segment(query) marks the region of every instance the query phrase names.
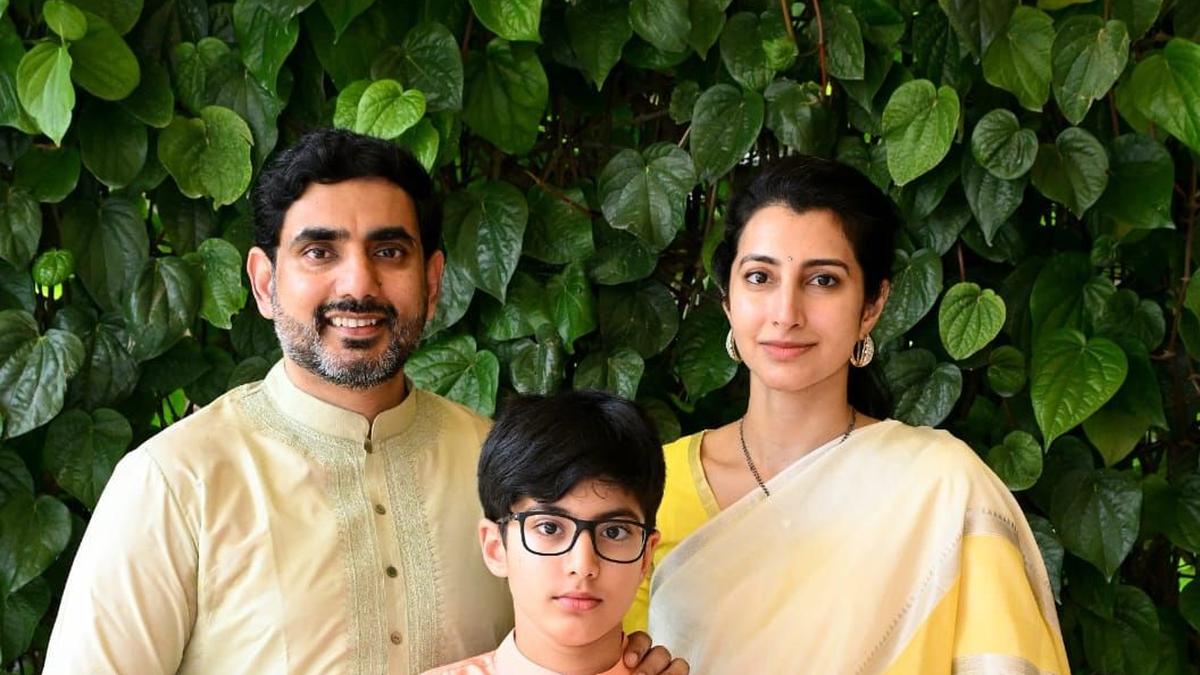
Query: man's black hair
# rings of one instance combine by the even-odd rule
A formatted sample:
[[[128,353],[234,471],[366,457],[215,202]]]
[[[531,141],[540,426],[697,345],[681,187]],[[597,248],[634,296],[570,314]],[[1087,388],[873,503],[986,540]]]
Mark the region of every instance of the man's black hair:
[[[665,466],[660,441],[654,424],[636,404],[615,395],[600,391],[581,390],[561,393],[553,396],[515,396],[508,400],[483,444],[478,469],[478,488],[485,516],[493,521],[508,515],[513,504],[526,497],[542,502],[555,502],[583,480],[598,479],[625,490],[635,498],[649,527],[653,528],[664,488]]]
[[[435,196],[431,177],[410,153],[391,142],[343,130],[324,128],[307,133],[291,147],[278,154],[263,171],[252,194],[255,245],[263,249],[271,260],[275,260],[285,213],[312,183],[331,184],[358,178],[382,178],[403,189],[413,201],[417,217],[421,244],[426,258],[438,249],[442,228],[440,204]]]

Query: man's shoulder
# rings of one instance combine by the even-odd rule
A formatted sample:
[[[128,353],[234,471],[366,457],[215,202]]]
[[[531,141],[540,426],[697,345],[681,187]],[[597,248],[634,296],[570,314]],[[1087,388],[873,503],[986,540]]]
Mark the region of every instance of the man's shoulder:
[[[248,421],[242,410],[243,403],[246,399],[265,395],[261,381],[242,385],[231,390],[191,414],[163,429],[145,441],[137,450],[147,454],[160,464],[187,462],[190,458],[211,457],[216,454],[238,450],[241,446],[239,442],[247,430]]]

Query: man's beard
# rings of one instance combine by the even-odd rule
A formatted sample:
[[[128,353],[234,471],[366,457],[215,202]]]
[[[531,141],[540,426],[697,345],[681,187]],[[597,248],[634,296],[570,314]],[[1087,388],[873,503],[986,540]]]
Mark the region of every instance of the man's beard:
[[[353,389],[369,389],[385,383],[398,375],[407,359],[418,345],[424,327],[427,299],[424,295],[418,312],[409,316],[400,316],[392,305],[369,299],[363,300],[347,299],[321,305],[314,311],[312,322],[306,323],[294,319],[282,309],[273,284],[271,298],[275,328],[282,350],[287,357],[308,371],[337,386]],[[362,355],[358,358],[340,359],[328,350],[322,341],[321,329],[331,326],[328,314],[335,311],[346,313],[368,313],[383,316],[382,323],[387,330],[384,338],[388,341],[385,349],[377,356]],[[342,346],[349,350],[367,351],[379,338],[365,340],[343,339]]]

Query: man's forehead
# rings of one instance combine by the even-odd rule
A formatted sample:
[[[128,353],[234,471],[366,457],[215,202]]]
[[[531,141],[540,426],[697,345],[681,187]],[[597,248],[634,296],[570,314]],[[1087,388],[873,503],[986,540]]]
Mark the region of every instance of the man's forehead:
[[[378,230],[401,228],[413,238],[419,240],[418,216],[415,203],[407,191],[386,179],[378,178],[358,178],[334,183],[312,183],[285,212],[281,232],[281,242],[292,241],[305,231],[315,228],[339,232],[347,239],[366,238]]]

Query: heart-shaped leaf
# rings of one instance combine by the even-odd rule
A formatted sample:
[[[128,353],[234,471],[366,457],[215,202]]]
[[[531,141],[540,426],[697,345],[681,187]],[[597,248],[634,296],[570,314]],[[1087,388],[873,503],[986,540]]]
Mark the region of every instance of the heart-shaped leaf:
[[[983,74],[987,82],[1016,96],[1021,105],[1027,109],[1040,112],[1049,95],[1052,72],[1052,47],[1055,37],[1053,19],[1046,13],[1032,7],[1020,5],[1015,8],[1005,30],[996,36],[983,57]]]
[[[465,335],[425,344],[409,358],[405,365],[405,374],[412,379],[416,386],[434,392],[458,402],[485,416],[494,414],[499,372],[499,361],[491,351],[477,350],[474,338]]]
[[[1073,124],[1080,124],[1093,102],[1104,96],[1111,88],[1125,68],[1129,53],[1129,37],[1124,23],[1117,20],[1105,21],[1096,15],[1077,15],[1066,19],[1059,28],[1053,44],[1052,61],[1054,95],[1065,117]]]
[[[590,352],[580,363],[575,372],[573,387],[577,389],[599,389],[606,390],[628,399],[634,399],[644,371],[644,362],[641,356],[633,349],[622,347],[609,352],[600,350]]]
[[[507,285],[515,271],[528,218],[528,207],[522,194],[512,184],[496,181],[483,181],[451,195],[445,205],[447,246],[457,260],[464,264],[476,287],[503,302]]]
[[[0,412],[4,420],[4,438],[19,436],[46,423],[61,411],[68,380],[78,372],[85,356],[82,342],[74,334],[53,328],[42,335],[33,316],[22,310],[0,310]]]
[[[984,115],[976,125],[971,138],[971,150],[975,160],[997,178],[1011,180],[1023,176],[1032,167],[1037,155],[1038,143],[1036,134],[1031,130],[1022,128],[1015,114],[1005,109],[995,109]]]
[[[600,328],[606,344],[615,349],[622,347],[632,348],[644,358],[648,358],[662,351],[674,339],[679,327],[679,313],[670,292],[662,285],[653,281],[647,281],[637,284],[602,288],[599,295],[598,312]],[[654,317],[654,321],[647,321],[645,317]]]
[[[1031,172],[1032,182],[1045,196],[1066,206],[1079,218],[1099,199],[1108,184],[1108,156],[1100,142],[1090,133],[1080,127],[1071,127],[1060,133],[1054,144],[1042,144]]]
[[[533,146],[539,132],[539,125],[549,97],[548,81],[540,60],[529,45],[512,45],[499,38],[488,44],[486,52],[477,55],[468,62],[465,106],[462,115],[462,121],[475,132],[505,152],[518,155],[528,152]]]
[[[201,289],[194,276],[195,272],[187,262],[178,257],[163,257],[148,260],[131,284],[122,312],[129,334],[129,353],[138,361],[146,361],[167,351],[191,326],[200,304]]]
[[[58,145],[70,124],[72,111],[75,104],[75,92],[71,82],[72,58],[66,46],[41,41],[23,56],[16,71],[17,91],[21,104],[42,131]]]
[[[957,93],[948,86],[935,87],[929,80],[913,80],[902,85],[893,93],[884,110],[882,120],[883,133],[887,146],[887,166],[896,185],[905,185],[931,170],[940,163],[949,151],[958,122],[960,107]]]
[[[471,6],[480,22],[495,34],[507,40],[539,42],[539,27],[542,10],[542,0],[470,0]]]
[[[902,251],[897,251],[892,277],[892,284],[889,299],[878,322],[872,332],[875,340],[882,344],[908,331],[933,307],[942,289],[942,263],[936,252],[926,249],[921,249],[910,255]]]
[[[380,80],[369,85],[363,92],[358,102],[355,123],[355,132],[389,140],[396,138],[418,122],[425,113],[425,96],[419,91],[414,89],[404,90],[400,84],[393,80]]]
[[[1054,494],[1051,517],[1067,550],[1089,562],[1110,579],[1132,548],[1138,533],[1142,502],[1142,492],[1136,480],[1128,474],[1110,470],[1080,470],[1068,474],[1059,480]]]
[[[633,233],[654,250],[661,250],[668,245],[683,226],[687,194],[696,183],[695,169],[690,156],[672,143],[658,143],[650,146],[643,154],[631,149],[621,151],[608,162],[598,180],[598,194],[605,217],[612,226]]]
[[[18,187],[0,186],[0,259],[6,260],[16,268],[23,268],[30,262],[37,250],[42,233],[42,213],[39,205],[27,191]]]
[[[981,289],[976,283],[962,282],[951,287],[943,297],[939,313],[939,333],[949,355],[958,360],[965,359],[990,343],[1004,326],[1006,314],[1004,301],[992,289]]]
[[[114,468],[132,441],[132,430],[127,420],[115,411],[103,408],[90,413],[77,409],[66,411],[54,419],[49,426],[44,445],[44,455],[47,468],[53,473],[58,484],[78,499],[89,509],[93,509]]]
[[[546,300],[550,316],[568,353],[574,353],[574,344],[576,339],[596,329],[595,305],[590,285],[582,263],[575,262],[568,265],[558,274],[551,277],[546,284]]]
[[[947,418],[961,394],[962,386],[962,374],[958,367],[950,363],[938,363],[937,358],[929,351],[919,348],[908,350],[891,355],[883,365],[884,377],[895,401],[894,418],[916,426],[937,426]]]
[[[1002,397],[1013,397],[1023,389],[1027,379],[1025,357],[1023,353],[1018,349],[1009,345],[1003,345],[992,351],[989,355],[987,373],[988,382],[994,391]]]
[[[676,343],[676,356],[675,369],[686,389],[690,400],[695,401],[712,391],[719,389],[729,383],[737,372],[737,364],[730,359],[725,349],[725,339],[729,324],[719,306],[714,303],[706,303],[689,311],[682,321]]]
[[[71,528],[69,511],[63,503],[48,495],[41,495],[36,498],[30,493],[18,493],[11,496],[0,508],[0,594],[6,597],[19,590],[46,570],[65,548],[70,538]]]
[[[629,14],[629,4],[620,0],[583,0],[567,7],[566,23],[569,40],[583,70],[599,90],[613,67],[620,61],[623,47],[633,35]]]
[[[139,63],[127,43],[109,22],[95,14],[87,14],[87,34],[81,39],[72,43],[69,48],[72,61],[70,72],[71,78],[82,88],[98,98],[110,101],[118,101],[130,95],[140,82],[141,75]]]
[[[1042,449],[1035,438],[1026,432],[1018,430],[1009,433],[1004,439],[1003,443],[992,448],[987,454],[987,462],[1010,490],[1021,491],[1033,486],[1041,474],[1043,466],[1043,456]]]
[[[530,214],[525,236],[522,254],[547,263],[560,264],[585,260],[591,257],[595,250],[593,241],[591,217],[587,209],[584,193],[580,188],[558,189],[553,188],[547,189],[534,185],[526,194]]]
[[[1032,365],[1031,395],[1035,417],[1047,446],[1056,438],[1085,420],[1093,414],[1118,391],[1126,377],[1128,366],[1126,356],[1120,348],[1110,340],[1097,337],[1089,340],[1083,334],[1071,329],[1061,329],[1042,338],[1035,344]]]
[[[764,119],[764,101],[761,95],[752,91],[743,91],[729,84],[717,84],[705,91],[697,100],[693,110],[689,146],[692,157],[703,181],[711,182],[722,176],[735,166],[747,153],[757,138]]]
[[[689,0],[631,0],[629,9],[630,23],[634,31],[647,42],[663,52],[680,52],[687,48],[692,27],[689,12]]]
[[[1160,53],[1149,56],[1138,63],[1131,80],[1131,95],[1139,112],[1196,152],[1200,152],[1200,81],[1194,74],[1200,71],[1200,44],[1180,38],[1172,38]]]
[[[209,106],[202,109],[200,118],[176,117],[159,136],[157,150],[159,160],[175,180],[181,192],[191,198],[206,196],[212,197],[216,207],[232,203],[245,192],[249,184],[252,171],[250,153],[253,137],[247,124],[235,111],[219,106]]]

